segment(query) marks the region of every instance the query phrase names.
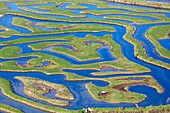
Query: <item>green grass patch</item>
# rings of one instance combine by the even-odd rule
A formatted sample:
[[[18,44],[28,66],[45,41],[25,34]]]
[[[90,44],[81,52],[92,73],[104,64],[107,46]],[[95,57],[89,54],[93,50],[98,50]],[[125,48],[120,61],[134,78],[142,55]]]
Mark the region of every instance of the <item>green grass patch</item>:
[[[8,105],[2,104],[0,104],[0,111],[4,111],[10,113],[24,113],[22,111],[16,108],[12,107]]]
[[[0,10],[7,10],[10,9],[6,6],[5,2],[0,2]]]

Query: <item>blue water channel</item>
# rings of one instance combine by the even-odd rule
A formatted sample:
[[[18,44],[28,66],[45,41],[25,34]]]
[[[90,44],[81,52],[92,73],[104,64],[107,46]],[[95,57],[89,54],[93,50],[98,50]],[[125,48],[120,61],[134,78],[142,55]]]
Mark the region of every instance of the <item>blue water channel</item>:
[[[170,38],[166,38],[168,39],[160,39],[159,41],[162,46],[167,49],[170,50]]]
[[[164,92],[160,94],[153,88],[144,85],[134,86],[130,87],[130,91],[141,93],[147,95],[147,99],[139,103],[138,102],[139,106],[143,106],[156,105],[154,106],[169,104],[168,99],[170,96],[169,89],[170,91],[170,70],[163,68],[147,63],[135,58],[133,45],[124,40],[123,37],[126,33],[126,29],[125,27],[112,24],[105,24],[106,26],[110,26],[116,29],[116,32],[98,32],[94,33],[90,32],[77,32],[73,33],[53,34],[48,35],[28,36],[13,36],[8,39],[0,38],[0,42],[4,41],[13,40],[21,38],[38,38],[56,36],[68,36],[73,35],[79,38],[84,38],[87,34],[91,34],[95,36],[103,36],[107,34],[112,34],[113,40],[120,44],[122,48],[122,52],[127,59],[131,61],[146,67],[152,71],[147,73],[137,74],[121,74],[104,76],[104,77],[93,76],[92,73],[97,72],[101,72],[101,70],[73,70],[67,69],[63,70],[63,71],[77,74],[83,76],[94,78],[106,78],[120,76],[132,76],[136,75],[138,76],[145,75],[149,75],[153,76],[164,89]],[[62,84],[68,87],[71,92],[74,96],[76,100],[70,101],[70,105],[63,108],[72,109],[80,109],[90,107],[135,107],[135,105],[130,103],[110,104],[111,103],[97,101],[90,95],[85,86],[85,84],[91,82],[99,87],[103,87],[109,85],[108,83],[103,81],[97,80],[73,81],[69,81],[65,80],[65,75],[59,75],[47,76],[46,74],[39,72],[0,72],[0,77],[5,78],[11,82],[15,93],[26,98],[45,104],[50,105],[48,103],[31,98],[24,94],[23,89],[23,84],[19,81],[14,78],[16,76],[25,76],[39,78],[50,82]],[[73,48],[66,46],[62,45],[58,45],[47,48],[40,50],[35,51],[28,47],[29,44],[35,44],[38,42],[28,42],[30,43],[16,44],[11,45],[14,46],[19,46],[23,51],[18,54],[24,54],[37,52],[41,52],[61,58],[73,64],[79,65],[100,62],[107,62],[116,60],[110,52],[111,48],[103,44],[103,46],[96,51],[100,57],[100,59],[91,60],[87,61],[80,61],[76,59],[66,55],[55,52],[51,50],[54,47],[60,46],[60,47],[72,50]],[[153,58],[170,64],[170,60],[164,58],[159,55],[152,43],[145,38],[144,33],[150,28],[154,26],[169,25],[169,23],[152,24],[142,25],[132,24],[136,27],[136,31],[133,36],[143,44],[145,44],[144,47],[148,55]],[[32,22],[50,22],[58,24],[58,23],[65,24],[74,24],[69,22],[59,22],[43,20],[39,20],[25,17],[10,15],[4,15],[0,20],[0,24],[4,26],[15,30],[21,33],[30,33],[29,30],[12,24],[12,19],[15,17],[23,18],[28,20]],[[28,110],[33,113],[44,112],[41,111],[15,101],[11,100],[6,97],[0,91],[0,97],[2,100],[0,103],[2,103],[10,105],[20,109],[24,111]],[[32,56],[30,57],[21,58],[13,59],[0,59],[0,62],[4,62],[10,60],[14,60],[20,65],[26,65],[28,60],[36,56]],[[7,3],[11,10],[24,12],[19,9],[16,3]],[[90,10],[94,9],[96,10],[100,9],[94,5],[86,4],[80,4],[81,6],[85,6],[88,8],[85,10]],[[86,14],[86,18],[107,19],[103,17],[106,15],[98,16],[94,15]],[[55,7],[64,10],[69,10],[66,8],[69,4],[63,4],[57,7]],[[168,41],[159,40],[163,47],[168,48],[167,44]],[[48,97],[54,98],[54,92],[44,95]],[[81,9],[73,10],[73,14],[80,14]],[[98,23],[91,23],[86,22],[82,23],[76,23],[79,24],[100,24]],[[112,3],[107,4],[121,6],[124,4]],[[142,6],[132,6],[135,8],[147,8]],[[44,62],[42,66],[48,66],[49,62]],[[28,7],[26,8],[37,10],[34,6]],[[131,24],[133,22],[125,21],[121,21]],[[154,18],[147,16],[148,19],[152,20]],[[38,9],[38,11],[43,12],[45,10]],[[122,71],[118,70],[114,69],[111,71]],[[125,6],[132,7],[130,4]],[[0,46],[1,49],[6,46]],[[50,42],[53,40],[49,40],[46,42]],[[47,5],[53,5],[52,3]],[[69,16],[64,18],[70,18]],[[105,9],[100,8],[104,11]],[[39,68],[44,68],[42,67],[36,67]],[[56,39],[52,41],[57,41]]]

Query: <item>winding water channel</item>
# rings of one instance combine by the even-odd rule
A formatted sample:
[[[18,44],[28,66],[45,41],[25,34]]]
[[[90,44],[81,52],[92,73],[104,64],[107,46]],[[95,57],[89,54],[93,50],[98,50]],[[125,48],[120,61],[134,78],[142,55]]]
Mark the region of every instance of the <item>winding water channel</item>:
[[[12,36],[8,39],[0,38],[0,42],[1,41],[13,40],[21,38],[35,38],[55,36],[68,36],[73,35],[79,38],[82,38],[89,34],[97,36],[103,36],[107,34],[112,34],[113,40],[117,42],[122,48],[122,52],[125,57],[129,60],[136,63],[148,68],[152,71],[150,72],[138,74],[121,74],[105,76],[100,76],[102,77],[92,75],[93,72],[101,72],[98,70],[73,70],[67,69],[63,70],[63,71],[77,74],[83,76],[94,78],[104,78],[120,76],[129,76],[138,75],[136,76],[145,75],[149,75],[153,76],[164,89],[164,92],[160,94],[153,88],[143,85],[130,87],[130,91],[141,93],[147,95],[146,99],[138,104],[139,106],[160,105],[170,104],[167,100],[170,98],[170,70],[153,65],[140,60],[135,58],[134,53],[134,47],[129,43],[122,38],[126,34],[126,29],[125,27],[113,24],[102,24],[100,25],[110,26],[116,29],[116,32],[77,32],[73,33],[53,34],[48,35],[28,36]],[[91,82],[96,85],[101,87],[109,85],[107,82],[101,81],[88,80],[84,81],[69,81],[65,80],[65,75],[59,75],[47,76],[46,74],[39,72],[0,72],[0,76],[9,80],[12,84],[15,93],[19,95],[44,104],[49,104],[42,101],[36,100],[25,95],[23,91],[23,84],[19,81],[14,78],[16,76],[26,76],[38,78],[51,82],[65,84],[75,96],[75,100],[71,101],[69,106],[64,108],[71,109],[80,109],[90,107],[135,107],[135,105],[130,103],[111,104],[109,103],[97,101],[93,98],[91,96],[85,87],[85,84]],[[73,64],[79,65],[88,64],[99,62],[111,61],[116,60],[110,52],[110,48],[108,46],[104,45],[96,51],[99,55],[100,59],[85,61],[80,61],[76,59],[69,56],[51,51],[50,49],[57,46],[48,47],[41,50],[33,50],[27,46],[31,44],[36,44],[36,42],[28,42],[30,43],[16,44],[11,45],[14,46],[19,46],[23,51],[19,54],[24,54],[36,52],[40,52],[52,55],[63,59]],[[170,23],[166,23],[162,24],[162,23],[142,25],[137,25],[130,21],[124,21],[122,19],[121,22],[129,23],[127,24],[132,24],[136,27],[136,31],[133,36],[135,38],[141,42],[142,42],[146,45],[144,47],[148,55],[153,58],[170,64],[170,59],[163,58],[156,50],[154,45],[149,41],[145,38],[144,34],[148,29],[154,26],[170,25]],[[28,20],[32,22],[50,22],[56,24],[74,24],[70,22],[57,22],[53,21],[41,20],[13,15],[9,14],[5,14],[0,20],[0,24],[6,27],[16,30],[21,33],[31,33],[31,31],[25,28],[19,27],[12,24],[12,19],[17,17],[18,18],[23,18]],[[38,113],[43,111],[27,106],[15,101],[11,100],[3,95],[0,90],[0,97],[1,103],[11,105],[24,111],[27,111],[28,108],[30,112]],[[17,61],[19,65],[26,65],[28,60],[36,57],[34,56],[30,57],[11,59],[0,59],[0,63],[1,62],[12,60]],[[104,18],[107,15],[101,15],[99,16],[91,14],[85,14],[85,18],[78,18],[83,20],[88,18],[90,19],[94,18],[102,20],[108,19]],[[86,4],[79,4],[82,6],[87,6],[86,10],[109,10],[113,9],[105,8],[98,8],[94,5]],[[19,9],[16,3],[8,3],[7,5],[11,10],[16,11],[23,12],[25,11]],[[48,12],[49,10],[38,9],[33,6],[25,6],[26,8],[34,10],[41,12]],[[165,48],[169,48],[168,44],[170,43],[169,39],[165,39],[169,41],[160,40],[160,42]],[[67,18],[78,19],[72,17],[57,15],[49,15],[52,17],[63,18]],[[69,4],[69,3],[56,7],[65,10],[69,10],[66,8]],[[71,12],[74,14],[80,14],[83,9],[76,9]],[[146,16],[144,17],[142,16],[138,18],[144,18],[150,20],[155,20],[157,19],[152,17]],[[75,23],[78,24],[98,24],[100,23],[87,22]],[[145,8],[147,7],[126,5],[127,6],[137,8]],[[70,47],[62,45],[58,45],[58,46],[69,49],[74,49]],[[170,14],[166,12],[161,12],[168,17]],[[123,5],[116,3],[107,3],[113,5]],[[53,30],[51,29],[46,29],[39,27],[39,29],[44,30]],[[55,4],[53,3],[47,3],[46,6]],[[117,16],[127,16],[125,15],[114,15]],[[47,61],[44,66],[48,65]],[[5,46],[0,46],[1,49]],[[116,10],[122,10],[121,8]],[[115,21],[120,21],[120,20],[114,20]],[[42,13],[38,15],[43,15]],[[36,68],[41,68],[40,66]]]

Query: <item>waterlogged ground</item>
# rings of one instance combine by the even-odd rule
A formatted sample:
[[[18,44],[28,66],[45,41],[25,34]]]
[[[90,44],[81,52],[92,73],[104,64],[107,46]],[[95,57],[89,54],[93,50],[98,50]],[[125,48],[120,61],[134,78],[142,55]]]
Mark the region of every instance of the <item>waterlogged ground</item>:
[[[40,2],[2,2],[2,6],[7,8],[0,10],[0,100],[0,105],[4,104],[9,106],[5,110],[0,106],[0,110],[7,111],[12,107],[18,110],[17,112],[39,113],[48,112],[80,112],[84,108],[104,108],[127,107],[135,107],[157,106],[170,104],[170,50],[170,10],[166,9],[161,9],[141,6],[127,5],[110,2],[100,1],[89,1],[85,2],[79,1],[75,2],[61,1],[56,2],[52,0],[48,2],[38,1]]]

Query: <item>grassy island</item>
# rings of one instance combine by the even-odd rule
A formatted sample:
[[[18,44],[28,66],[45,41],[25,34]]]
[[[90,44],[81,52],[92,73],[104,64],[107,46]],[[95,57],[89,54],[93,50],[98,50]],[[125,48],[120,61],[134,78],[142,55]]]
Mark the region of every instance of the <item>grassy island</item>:
[[[145,99],[147,97],[144,95],[140,94],[132,92],[131,92],[128,90],[130,86],[141,85],[148,85],[148,86],[156,88],[159,93],[162,93],[163,91],[162,87],[150,76],[131,76],[129,77],[116,77],[108,79],[105,79],[109,82],[109,86],[103,87],[98,87],[91,83],[87,84],[86,86],[91,95],[97,100],[112,103],[122,103],[120,102],[127,103],[137,103]],[[103,93],[101,95],[101,92],[105,92]]]
[[[41,100],[46,101],[51,104],[61,106],[66,106],[70,104],[66,101],[67,100],[73,100],[74,98],[74,97],[70,92],[64,85],[51,83],[46,81],[40,80],[35,78],[23,77],[14,77],[17,79],[21,80],[24,84],[24,90],[25,94],[33,98],[35,98]],[[42,95],[48,93],[52,90],[56,90],[57,91],[56,96],[55,94],[56,98],[57,99],[52,99],[44,96]],[[57,98],[58,98],[65,99],[63,100],[58,100]]]

